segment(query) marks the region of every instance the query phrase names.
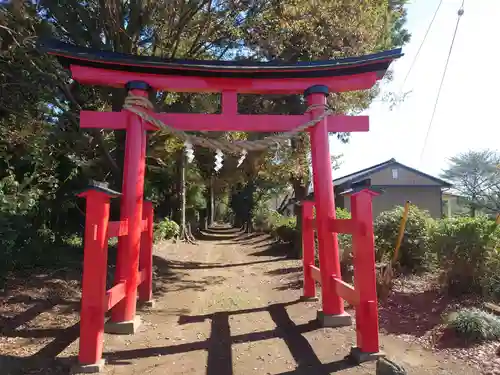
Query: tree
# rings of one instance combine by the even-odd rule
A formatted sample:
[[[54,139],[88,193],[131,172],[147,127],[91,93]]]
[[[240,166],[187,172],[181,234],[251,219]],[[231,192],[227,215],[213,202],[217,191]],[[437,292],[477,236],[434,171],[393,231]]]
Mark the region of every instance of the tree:
[[[494,214],[500,212],[500,153],[492,150],[487,150],[477,151],[471,150],[466,152],[458,154],[450,159],[450,167],[442,172],[442,177],[453,183],[453,187],[466,199],[472,216],[475,216],[478,211],[482,211]]]
[[[80,109],[99,110],[120,110],[125,90],[82,86],[70,81],[68,72],[59,65],[55,59],[39,53],[34,46],[38,37],[52,36],[79,45],[120,52],[171,57],[217,58],[216,50],[231,44],[235,40],[233,19],[240,10],[230,2],[196,1],[152,1],[144,2],[59,0],[55,1],[16,1],[0,2],[0,133],[0,243],[2,258],[12,263],[31,266],[37,263],[29,256],[43,254],[48,264],[52,261],[46,248],[57,251],[49,237],[62,241],[64,236],[81,231],[83,222],[82,207],[73,194],[86,185],[89,179],[109,181],[115,189],[120,190],[123,160],[124,132],[81,131],[78,126]],[[176,180],[180,175],[168,160],[173,158],[180,145],[164,134],[156,133],[149,136],[148,143],[146,193],[156,201],[157,211],[170,215],[175,211],[173,203],[179,200]],[[194,185],[205,183],[196,174],[196,168],[188,168],[187,180],[195,179],[186,184],[186,210],[198,209],[199,197],[203,190]],[[181,110],[192,109],[192,99],[170,93],[157,96],[158,110],[164,110],[174,103],[179,103]],[[203,111],[204,107],[195,102],[196,109]],[[29,261],[19,262],[18,254]],[[42,239],[36,239],[42,233],[47,235]],[[26,250],[30,245],[34,252]]]
[[[409,41],[410,36],[405,27],[406,17],[405,0],[392,1],[380,0],[360,3],[356,1],[319,1],[315,2],[294,0],[282,1],[255,1],[253,11],[248,13],[244,33],[245,43],[253,53],[253,58],[266,60],[303,61],[353,56],[375,52],[403,45]],[[306,197],[311,178],[309,171],[309,140],[306,134],[302,134],[291,142],[291,148],[280,164],[283,177],[291,182],[296,200],[302,200]],[[337,94],[329,97],[329,104],[339,113],[357,114],[367,108],[379,92],[378,85],[370,90]],[[292,114],[303,113],[306,107],[302,96],[293,95],[284,97],[274,97],[274,106],[270,106],[273,113]],[[341,141],[348,142],[349,134],[336,134]],[[299,216],[296,222],[299,230],[301,221]],[[295,212],[300,216],[300,211]]]
[[[121,89],[83,86],[71,81],[68,73],[55,59],[37,52],[35,42],[38,37],[52,36],[77,45],[126,53],[174,58],[281,60],[293,61],[326,58],[372,52],[405,42],[408,36],[404,29],[404,1],[375,0],[361,6],[356,1],[331,1],[287,0],[279,2],[268,0],[241,1],[185,0],[160,1],[44,0],[30,1],[14,0],[0,3],[0,247],[29,256],[23,249],[29,245],[40,254],[45,251],[36,238],[41,232],[62,241],[64,237],[81,231],[83,222],[82,207],[73,194],[85,186],[89,179],[109,181],[114,189],[120,190],[122,176],[124,132],[82,131],[78,126],[80,110],[120,110],[126,93]],[[186,197],[186,211],[198,209],[206,205],[201,198],[206,191],[208,207],[212,207],[214,194],[229,194],[231,186],[241,185],[250,202],[243,216],[249,221],[249,214],[267,185],[291,181],[297,193],[306,192],[309,180],[308,137],[304,135],[294,140],[291,147],[249,155],[242,168],[236,169],[234,158],[226,156],[223,169],[215,176],[213,170],[213,150],[195,151],[196,162],[186,170],[186,194],[179,189],[181,176],[174,161],[183,143],[166,134],[158,132],[148,136],[146,195],[155,201],[155,210],[159,215],[171,216],[178,212],[181,195]],[[154,99],[157,110],[214,113],[221,109],[218,95],[159,93]],[[300,96],[241,98],[240,103],[250,113],[303,113],[305,106]],[[377,91],[333,95],[331,104],[340,112],[354,113],[367,107]],[[256,139],[267,134],[216,133],[209,136],[227,139],[243,138]],[[13,259],[8,250],[1,253],[4,259]]]

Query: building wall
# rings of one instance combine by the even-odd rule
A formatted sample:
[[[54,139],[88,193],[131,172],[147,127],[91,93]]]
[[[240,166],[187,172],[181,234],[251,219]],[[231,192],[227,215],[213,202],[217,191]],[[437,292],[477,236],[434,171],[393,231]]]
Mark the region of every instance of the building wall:
[[[400,186],[387,187],[383,186],[384,193],[378,196],[373,198],[373,218],[377,217],[381,212],[390,210],[396,206],[403,206],[407,200],[421,209],[429,211],[429,214],[434,218],[441,218],[442,214],[441,190],[441,186],[428,186],[424,187]],[[344,207],[350,211],[350,201],[349,197],[344,197]]]
[[[372,185],[409,185],[424,186],[422,185],[441,186],[438,182],[428,178],[396,165],[394,166],[390,166],[384,169],[374,173],[370,177]],[[393,178],[393,170],[396,170],[396,178]]]
[[[470,214],[470,209],[467,204],[464,198],[455,195],[451,195],[443,192],[443,213],[448,217],[459,215]]]

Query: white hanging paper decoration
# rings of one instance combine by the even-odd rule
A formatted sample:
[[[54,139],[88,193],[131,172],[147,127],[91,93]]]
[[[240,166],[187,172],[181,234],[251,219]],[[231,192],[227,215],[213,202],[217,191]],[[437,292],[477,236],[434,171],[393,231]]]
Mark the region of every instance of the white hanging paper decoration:
[[[216,150],[215,160],[215,164],[214,169],[216,172],[218,171],[222,168],[223,154],[221,150],[219,149]]]
[[[247,152],[244,148],[241,153],[241,155],[239,159],[238,160],[237,168],[238,166],[239,168],[245,159],[247,154]]]
[[[187,162],[190,163],[194,160],[194,153],[193,146],[189,141],[185,141],[184,145],[185,149],[185,153],[187,158]]]

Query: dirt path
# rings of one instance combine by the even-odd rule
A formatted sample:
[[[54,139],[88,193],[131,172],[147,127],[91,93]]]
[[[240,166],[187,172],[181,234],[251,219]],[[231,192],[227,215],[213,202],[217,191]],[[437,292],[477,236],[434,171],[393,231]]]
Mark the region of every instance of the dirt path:
[[[374,374],[374,363],[353,367],[342,359],[356,341],[353,327],[334,329],[319,328],[314,320],[320,304],[299,302],[300,292],[300,261],[287,260],[270,252],[266,236],[250,236],[243,238],[200,242],[200,246],[167,244],[157,247],[155,257],[156,272],[155,291],[157,302],[155,308],[141,313],[144,323],[135,336],[105,336],[106,373],[116,375],[204,374],[215,375],[278,374],[283,375]],[[405,366],[410,374],[421,375],[433,374],[476,375],[478,370],[468,367],[464,363],[432,353],[392,336],[382,336],[383,349],[389,356]],[[68,373],[64,364],[59,371],[49,370],[50,366],[15,373],[31,374],[56,374]],[[73,341],[58,357],[58,363],[66,363],[63,359],[75,356],[77,349],[77,341]],[[0,369],[2,355],[8,354],[0,341]]]

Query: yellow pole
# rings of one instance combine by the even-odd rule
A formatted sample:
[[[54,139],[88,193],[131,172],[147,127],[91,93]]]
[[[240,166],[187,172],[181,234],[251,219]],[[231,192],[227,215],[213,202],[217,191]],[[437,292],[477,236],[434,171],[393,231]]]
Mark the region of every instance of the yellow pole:
[[[403,214],[400,225],[398,237],[392,261],[394,264],[397,260],[399,251],[404,235],[405,228],[408,217],[410,205],[411,203],[410,201],[406,201]]]
[[[404,207],[403,215],[400,224],[399,232],[397,241],[393,257],[390,263],[386,266],[382,272],[382,280],[386,287],[386,288],[390,288],[393,276],[393,271],[392,266],[397,260],[399,251],[404,235],[406,224],[408,218],[409,210],[411,202],[407,200]]]
[[[499,225],[500,225],[500,213],[498,213],[496,217],[496,224]]]

